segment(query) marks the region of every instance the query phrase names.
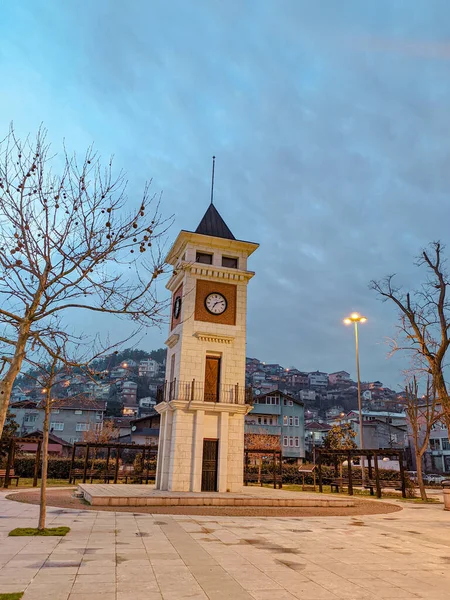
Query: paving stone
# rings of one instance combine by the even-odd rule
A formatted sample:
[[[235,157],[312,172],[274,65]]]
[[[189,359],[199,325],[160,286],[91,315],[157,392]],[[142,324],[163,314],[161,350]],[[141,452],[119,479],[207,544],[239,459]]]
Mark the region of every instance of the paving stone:
[[[448,600],[450,585],[450,546],[448,516],[439,505],[420,506],[404,504],[401,512],[385,515],[370,515],[356,519],[340,517],[296,518],[265,518],[99,513],[67,510],[63,516],[48,508],[48,523],[68,524],[73,528],[65,539],[16,539],[7,537],[7,533],[16,526],[32,525],[36,522],[38,507],[9,501],[0,492],[0,514],[7,516],[0,520],[0,592],[25,591],[24,600],[138,600],[330,600],[421,599]],[[135,536],[144,532],[149,536]]]

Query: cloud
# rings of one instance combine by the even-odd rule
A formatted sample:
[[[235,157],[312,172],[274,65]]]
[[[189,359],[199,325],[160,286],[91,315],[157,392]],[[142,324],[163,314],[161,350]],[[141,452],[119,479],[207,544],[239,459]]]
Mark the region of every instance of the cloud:
[[[8,7],[2,38],[3,71],[0,112],[24,131],[35,128],[44,119],[55,142],[65,137],[70,147],[81,148],[93,141],[103,154],[115,153],[117,163],[128,171],[131,198],[141,190],[144,181],[152,176],[155,193],[163,189],[164,211],[177,215],[172,234],[196,227],[208,204],[211,155],[217,154],[215,203],[236,237],[257,241],[262,245],[249,262],[256,275],[249,287],[248,353],[305,370],[355,370],[352,333],[342,326],[342,318],[353,309],[366,313],[369,319],[361,334],[361,366],[363,379],[381,379],[393,386],[402,381],[398,361],[386,361],[385,337],[392,335],[397,313],[390,305],[380,303],[368,288],[368,281],[396,271],[406,286],[418,286],[421,273],[412,265],[416,253],[430,240],[447,237],[449,217],[450,83],[446,74],[449,32],[446,2],[381,0],[377,2],[293,1],[223,2],[207,0],[195,2],[116,2],[105,0],[60,3],[55,0]],[[150,330],[147,348],[162,344],[166,336]],[[128,327],[121,321],[117,326],[122,333]]]

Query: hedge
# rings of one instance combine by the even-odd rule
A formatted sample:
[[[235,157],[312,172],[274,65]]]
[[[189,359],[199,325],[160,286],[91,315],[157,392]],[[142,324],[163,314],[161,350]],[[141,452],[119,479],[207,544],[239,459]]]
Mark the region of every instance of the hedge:
[[[288,484],[303,484],[303,474],[298,471],[298,465],[292,464],[282,464],[282,475],[283,483]],[[380,481],[397,481],[400,477],[400,471],[384,469],[379,469]],[[336,478],[334,466],[322,465],[322,480],[324,484],[328,484]],[[271,463],[263,463],[261,470],[261,474],[268,474],[272,473],[272,467]],[[352,475],[356,481],[360,477],[361,468],[356,466],[352,468]],[[313,484],[313,474],[305,473],[304,475],[306,484]],[[249,473],[258,473],[259,469],[258,465],[249,465],[248,470]],[[346,468],[343,468],[342,474],[344,478],[348,477],[348,472]],[[316,484],[318,481],[318,470],[316,467]],[[368,470],[366,467],[365,472],[368,480]],[[372,471],[372,477],[375,477],[374,468]],[[340,476],[338,471],[338,477]]]
[[[48,464],[48,479],[68,479],[70,471],[71,459],[51,457]],[[35,457],[22,457],[18,456],[15,458],[14,469],[19,477],[29,478],[33,477],[34,473]],[[288,484],[301,484],[303,481],[303,474],[298,472],[298,465],[292,464],[282,464],[282,475],[283,483]],[[380,480],[389,481],[394,481],[398,480],[400,476],[399,472],[394,470],[379,469]],[[324,484],[329,484],[335,477],[335,471],[333,466],[322,465],[322,479]],[[106,469],[106,459],[95,459],[95,470],[101,472]],[[272,463],[264,463],[261,468],[261,473],[266,475],[272,473]],[[84,459],[78,457],[74,462],[74,467],[77,469],[84,469]],[[137,473],[142,470],[142,465],[139,456],[134,460],[134,467]],[[258,465],[248,465],[248,473],[258,473],[259,469]],[[146,464],[151,470],[156,468],[156,460],[145,460]],[[313,484],[313,474],[305,474],[305,483],[309,484]],[[359,467],[353,467],[352,472],[355,479],[359,478]],[[109,463],[111,469],[115,464],[115,458],[111,457]],[[348,476],[346,467],[342,473],[344,478]],[[92,465],[91,457],[89,461],[88,472]],[[318,473],[316,468],[316,484],[318,481]],[[368,470],[366,467],[366,476],[368,479]],[[407,484],[409,488],[408,477]]]
[[[50,457],[48,463],[48,479],[69,479],[71,460],[70,458],[58,458]],[[21,477],[28,478],[34,477],[35,457],[22,457],[16,456],[14,466],[15,473]],[[101,472],[106,471],[106,459],[95,459],[95,470]],[[74,462],[74,469],[84,469],[84,459],[78,458]],[[150,469],[156,468],[156,460],[146,461]],[[115,458],[111,456],[109,463],[109,468],[114,468],[115,462]],[[93,461],[89,458],[88,473]]]

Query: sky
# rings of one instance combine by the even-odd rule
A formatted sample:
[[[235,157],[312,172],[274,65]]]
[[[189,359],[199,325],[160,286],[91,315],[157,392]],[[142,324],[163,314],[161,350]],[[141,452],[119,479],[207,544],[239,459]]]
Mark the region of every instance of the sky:
[[[128,173],[130,197],[138,196],[148,178],[155,194],[163,193],[163,214],[175,216],[167,244],[183,229],[195,230],[209,203],[211,156],[216,155],[215,204],[236,238],[261,243],[248,265],[257,274],[249,284],[247,355],[303,370],[348,371],[355,377],[353,333],[341,323],[350,311],[361,311],[369,320],[361,329],[361,379],[378,379],[397,390],[403,383],[404,360],[398,356],[388,359],[387,339],[395,335],[396,311],[368,289],[369,281],[394,273],[406,288],[418,287],[422,273],[413,263],[420,250],[432,240],[447,241],[450,219],[450,6],[447,0],[246,0],[171,0],[26,0],[3,3],[0,9],[0,134],[13,120],[19,135],[35,131],[43,121],[56,151],[64,141],[69,148],[81,153],[92,141],[103,156],[115,155],[115,163]],[[148,350],[164,345],[168,330],[148,329],[138,346]],[[128,324],[111,318],[102,328],[126,334]],[[83,315],[75,325],[81,329],[99,327],[94,317]]]

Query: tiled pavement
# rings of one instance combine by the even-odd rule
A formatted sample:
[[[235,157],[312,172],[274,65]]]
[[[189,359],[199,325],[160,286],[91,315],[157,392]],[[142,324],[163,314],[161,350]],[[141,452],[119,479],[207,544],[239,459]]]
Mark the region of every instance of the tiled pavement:
[[[16,526],[36,526],[38,507],[5,500],[0,493],[0,592],[25,591],[24,600],[207,600],[328,600],[411,599],[450,600],[450,513],[442,511],[442,505],[407,504],[402,512],[362,517],[253,518],[146,515],[88,511],[48,509],[48,526],[69,525],[72,531],[64,538],[8,538],[7,533]]]

